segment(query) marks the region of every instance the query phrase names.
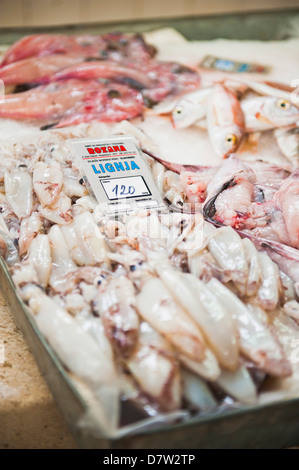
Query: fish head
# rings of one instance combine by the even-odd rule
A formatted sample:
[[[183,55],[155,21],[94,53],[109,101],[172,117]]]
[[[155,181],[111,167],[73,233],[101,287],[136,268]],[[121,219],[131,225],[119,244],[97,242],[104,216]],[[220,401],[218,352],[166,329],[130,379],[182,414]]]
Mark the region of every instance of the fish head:
[[[214,140],[213,138],[214,147],[218,155],[222,158],[227,158],[230,154],[235,153],[239,146],[241,142],[243,137],[243,133],[240,128],[236,125],[227,126],[223,127],[217,126],[214,131]]]
[[[203,118],[206,114],[206,109],[204,105],[200,103],[194,103],[190,101],[184,100],[180,100],[175,107],[172,112],[171,116],[173,124],[176,129],[180,129],[188,127],[195,123],[197,121]]]
[[[270,122],[276,127],[283,127],[288,126],[295,125],[299,118],[299,109],[288,100],[283,98],[269,97],[265,97],[265,105],[263,108],[262,117],[266,118]]]

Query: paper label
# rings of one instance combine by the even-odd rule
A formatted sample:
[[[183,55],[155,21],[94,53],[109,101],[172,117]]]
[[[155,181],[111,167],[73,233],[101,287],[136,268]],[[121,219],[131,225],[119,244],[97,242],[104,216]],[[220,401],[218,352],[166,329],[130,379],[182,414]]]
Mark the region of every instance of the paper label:
[[[111,138],[103,139],[80,139],[71,141],[72,146],[79,161],[79,166],[88,187],[89,186],[100,205],[103,213],[108,214],[131,211],[137,208],[153,208],[161,210],[166,208],[162,198],[156,186],[149,167],[131,136],[112,136]]]
[[[201,67],[206,68],[217,70],[225,72],[244,73],[244,72],[249,73],[269,73],[270,69],[268,66],[264,66],[259,64],[238,62],[227,59],[219,58],[210,55],[206,56],[200,64]]]

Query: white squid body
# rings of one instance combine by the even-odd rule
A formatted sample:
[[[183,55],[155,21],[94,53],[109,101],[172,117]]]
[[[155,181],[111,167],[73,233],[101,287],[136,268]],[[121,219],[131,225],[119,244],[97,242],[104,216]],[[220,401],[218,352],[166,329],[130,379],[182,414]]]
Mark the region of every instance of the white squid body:
[[[205,356],[206,345],[202,335],[196,324],[175,301],[160,279],[153,278],[144,283],[140,293],[137,296],[137,308],[142,318],[169,340],[183,355],[192,360],[200,362],[204,360]]]
[[[59,306],[36,286],[27,286],[23,291],[23,298],[29,302],[29,306],[35,315],[35,320],[39,329],[53,348],[65,366],[73,373],[91,387],[102,405],[104,418],[108,427],[114,429],[118,423],[119,408],[117,375],[110,350],[105,351],[103,347],[87,332],[81,327],[77,320],[67,313],[63,308]]]
[[[266,310],[271,310],[275,309],[278,303],[279,297],[279,271],[278,267],[270,258],[266,253],[259,253],[259,256],[262,274],[262,283],[258,291],[258,299],[260,306]]]
[[[299,249],[299,178],[297,174],[298,170],[283,182],[279,190],[276,194],[275,197],[277,201],[280,206],[287,231],[291,244],[295,248]]]
[[[74,169],[69,167],[65,167],[64,169],[63,167],[63,185],[64,191],[67,196],[71,197],[75,196],[80,198],[85,196],[89,194],[85,186],[79,183],[79,179],[80,179],[78,171],[74,170]]]
[[[239,336],[240,349],[243,354],[254,362],[263,370],[271,375],[278,376],[286,376],[290,374],[291,370],[288,362],[283,352],[280,344],[272,334],[268,326],[262,322],[258,315],[247,307],[237,296],[215,278],[213,278],[207,283],[207,287],[217,298],[233,317],[236,323]]]
[[[191,359],[185,355],[178,352],[178,356],[181,362],[186,368],[194,373],[200,377],[212,382],[216,381],[220,375],[221,371],[217,360],[215,356],[212,351],[207,347],[205,351],[205,358],[201,361]]]
[[[72,203],[70,198],[62,191],[63,183],[63,174],[60,165],[56,163],[49,165],[43,162],[38,162],[35,167],[33,173],[33,184],[35,192],[41,204],[38,209],[41,215],[52,222],[62,225],[68,224],[72,221],[72,217],[70,211]]]
[[[189,314],[196,323],[204,335],[207,342],[222,366],[232,370],[236,368],[238,364],[239,350],[236,327],[235,322],[222,306],[215,296],[208,291],[204,283],[191,274],[184,274],[162,265],[156,267],[160,277],[172,294],[180,304]]]
[[[88,212],[85,212],[75,217],[72,224],[63,226],[61,229],[71,254],[71,256],[74,262],[81,266],[86,265],[94,265],[98,263],[108,263],[107,249],[105,240],[94,220],[92,214]]]
[[[181,373],[183,381],[183,395],[190,405],[194,406],[202,411],[207,412],[217,408],[217,402],[213,395],[209,389],[208,385],[199,377],[191,372],[187,370],[183,369]]]
[[[8,203],[11,207],[14,213],[21,219],[27,217],[31,214],[32,208],[33,199],[32,192],[32,179],[30,175],[26,169],[19,168],[10,172],[11,173],[5,172],[4,182],[5,180],[5,190],[6,198]]]
[[[35,192],[42,206],[50,207],[57,201],[62,188],[63,182],[63,176],[60,165],[55,163],[50,166],[43,162],[38,162],[35,166],[33,173],[33,184]]]
[[[211,238],[208,245],[209,250],[221,268],[226,271],[229,271],[232,279],[235,283],[245,285],[248,278],[248,267],[245,256],[244,248],[240,236],[230,227],[223,227],[218,229]]]
[[[53,263],[52,273],[50,279],[50,286],[56,291],[65,290],[67,286],[68,282],[66,275],[78,268],[71,258],[67,243],[66,242],[62,233],[61,229],[58,225],[54,225],[49,231],[48,235]]]
[[[298,352],[299,338],[299,331],[298,324],[295,323],[294,317],[290,318],[286,311],[281,309],[278,309],[270,313],[272,320],[272,325],[276,334],[277,334],[284,350],[284,352],[290,363],[292,368],[292,374],[287,377],[276,378],[269,392],[265,391],[259,397],[261,402],[275,399],[298,397],[299,387],[299,356]]]
[[[154,162],[152,166],[152,174],[158,190],[161,195],[163,193],[164,177],[165,172],[165,168],[162,164],[158,162]]]
[[[248,371],[244,366],[240,365],[236,371],[222,371],[220,376],[217,380],[217,384],[227,393],[241,403],[246,404],[252,404],[256,402],[257,398],[257,392],[256,387]]]
[[[72,220],[71,209],[72,203],[71,199],[62,192],[61,191],[58,198],[55,203],[50,206],[51,207],[39,205],[38,210],[43,217],[52,222],[61,225],[65,225],[69,224]]]
[[[12,278],[15,284],[20,287],[21,286],[25,284],[23,283],[31,283],[38,284],[38,280],[37,273],[34,266],[31,262],[27,263],[21,263],[14,266],[14,272],[12,276]]]
[[[42,223],[41,218],[39,213],[35,211],[28,217],[22,220],[20,227],[19,246],[19,252],[21,256],[26,253],[32,241],[40,231],[42,228]]]
[[[52,262],[50,246],[48,236],[42,234],[38,234],[36,238],[32,241],[29,250],[29,261],[33,263],[37,274],[39,284],[43,287],[46,287],[48,284],[51,272],[52,266]]]
[[[99,312],[101,316],[106,333],[111,342],[122,357],[126,357],[130,356],[136,345],[138,339],[139,319],[136,309],[136,303],[135,290],[133,284],[128,278],[121,276],[121,277],[109,279],[100,289],[97,297],[93,300],[94,306]]]
[[[139,332],[139,340],[136,348],[133,354],[126,362],[127,366],[143,392],[157,403],[162,411],[172,411],[180,408],[181,404],[181,381],[179,365],[168,343],[146,322],[141,322]]]
[[[253,243],[249,239],[245,238],[246,239],[242,239],[242,243],[245,253],[246,260],[248,264],[249,268],[247,285],[246,292],[247,296],[251,296],[256,294],[260,283],[262,274],[261,271],[261,267],[259,255]]]
[[[140,213],[128,218],[126,222],[126,233],[128,237],[140,239],[141,238],[146,238],[164,240],[168,239],[169,232],[168,228],[161,224],[157,215],[154,213],[147,216],[146,212],[144,213]]]

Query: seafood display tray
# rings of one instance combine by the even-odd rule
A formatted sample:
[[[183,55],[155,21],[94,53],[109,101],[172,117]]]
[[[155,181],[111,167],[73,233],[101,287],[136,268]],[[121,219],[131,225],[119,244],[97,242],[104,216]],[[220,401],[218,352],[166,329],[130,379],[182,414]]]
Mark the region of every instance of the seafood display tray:
[[[78,424],[86,414],[89,406],[72,383],[56,354],[39,332],[30,313],[16,291],[4,260],[0,257],[0,284],[14,314],[17,324],[22,331],[29,346],[68,425],[79,447],[84,448],[102,449],[175,448],[274,448],[298,445],[299,427],[299,398],[275,402],[266,405],[252,406],[223,412],[219,414],[194,418],[186,423],[168,426],[163,429],[138,432],[119,439],[111,439],[105,435],[105,430],[98,429],[97,436],[86,428]]]
[[[280,448],[299,445],[299,398],[282,400],[261,405],[247,406],[192,418],[185,422],[144,431],[137,430],[117,439],[111,439],[100,425],[93,431],[81,424],[86,416],[92,412],[91,406],[75,386],[57,355],[39,331],[32,316],[16,290],[4,260],[0,256],[0,285],[14,315],[17,324],[22,331],[29,347],[32,352],[61,412],[65,419],[71,432],[80,448],[107,449],[171,448],[175,449],[210,448]],[[104,25],[98,25],[71,27],[47,28],[47,32],[78,33],[84,31],[98,33],[114,30],[143,32],[163,27],[175,28],[189,39],[209,40],[219,37],[234,39],[261,40],[275,40],[285,38],[288,34],[288,23],[299,19],[299,10],[279,12],[242,14],[210,17],[212,18],[190,18]],[[0,44],[9,44],[23,35],[43,31],[42,27],[34,29],[2,30],[0,34]]]

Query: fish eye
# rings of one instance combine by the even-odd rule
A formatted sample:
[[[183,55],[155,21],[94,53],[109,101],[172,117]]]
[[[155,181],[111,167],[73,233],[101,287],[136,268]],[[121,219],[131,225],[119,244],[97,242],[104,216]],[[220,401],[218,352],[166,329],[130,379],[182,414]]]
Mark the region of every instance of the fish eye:
[[[183,110],[182,107],[177,107],[174,109],[174,113],[178,115],[182,114]]]
[[[237,137],[233,134],[228,134],[225,138],[225,143],[228,145],[235,145],[237,142]]]
[[[277,106],[282,109],[287,110],[290,108],[290,102],[286,100],[282,99],[280,99],[279,101],[278,99]]]

